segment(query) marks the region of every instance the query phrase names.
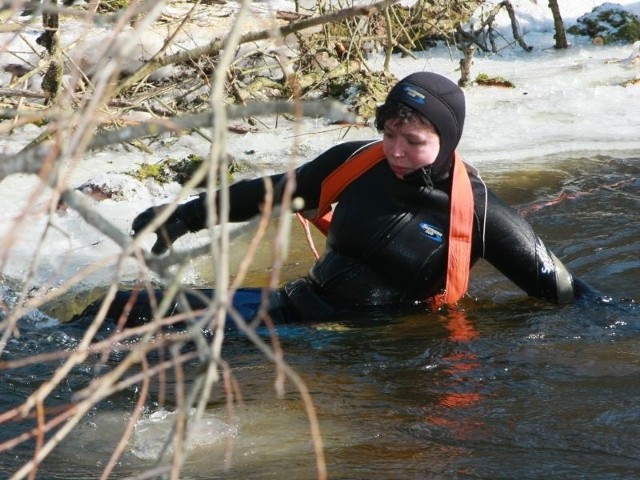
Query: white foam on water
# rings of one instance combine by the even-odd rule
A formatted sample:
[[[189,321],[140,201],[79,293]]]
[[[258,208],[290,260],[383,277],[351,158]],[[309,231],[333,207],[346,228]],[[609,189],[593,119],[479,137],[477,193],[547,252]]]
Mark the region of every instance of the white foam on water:
[[[163,455],[171,455],[174,451],[174,445],[172,440],[177,413],[164,410],[158,410],[138,420],[135,426],[134,433],[130,443],[130,452],[139,459],[153,461],[158,459]],[[200,448],[223,443],[228,437],[237,435],[237,427],[232,425],[212,414],[206,412],[201,418],[196,419],[192,411],[188,423],[189,427],[188,443],[185,448],[187,452]]]

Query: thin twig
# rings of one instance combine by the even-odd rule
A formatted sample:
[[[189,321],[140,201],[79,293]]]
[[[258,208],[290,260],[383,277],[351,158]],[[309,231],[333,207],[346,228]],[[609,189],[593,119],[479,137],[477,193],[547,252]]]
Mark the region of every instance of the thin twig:
[[[156,136],[168,132],[179,132],[195,128],[215,125],[215,118],[211,112],[207,112],[160,120],[153,120],[119,130],[97,134],[87,146],[91,149],[105,147],[110,145],[129,142],[133,139],[150,136]],[[299,107],[303,116],[328,118],[336,122],[351,123],[357,123],[357,117],[351,113],[340,103],[333,101],[322,101],[300,102],[299,106],[287,101],[274,101],[267,103],[254,102],[243,106],[227,106],[227,118],[233,119],[259,115],[267,115],[288,113],[293,115]],[[55,152],[51,143],[45,143],[14,155],[0,154],[0,180],[14,173],[39,173],[47,159],[54,158]]]
[[[400,0],[384,0],[375,4],[356,6],[333,13],[304,19],[297,22],[292,22],[285,26],[272,28],[267,30],[247,33],[240,38],[238,44],[248,43],[273,38],[279,39],[293,33],[329,23],[339,22],[347,18],[362,15],[366,16],[375,14]],[[148,62],[119,85],[113,94],[118,95],[131,87],[161,67],[195,60],[203,56],[216,54],[225,47],[226,39],[215,39],[209,44],[186,51],[158,58],[154,61]]]

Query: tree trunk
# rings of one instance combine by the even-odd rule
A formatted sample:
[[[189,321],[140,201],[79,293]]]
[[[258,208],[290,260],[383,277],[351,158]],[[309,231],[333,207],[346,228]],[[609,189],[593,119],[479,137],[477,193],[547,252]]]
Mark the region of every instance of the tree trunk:
[[[555,49],[564,49],[568,48],[568,44],[565,31],[564,25],[557,0],[549,0],[548,6],[551,10],[554,22],[555,34],[554,36],[555,40]]]
[[[461,76],[458,82],[458,85],[463,88],[468,86],[470,83],[470,76],[471,66],[473,62],[473,55],[475,50],[475,46],[470,44],[467,47],[464,52],[464,58],[460,60],[460,66]]]
[[[46,48],[50,61],[49,66],[42,80],[42,88],[49,98],[51,102],[59,93],[62,81],[63,68],[59,40],[59,16],[57,12],[52,13],[45,10],[42,15],[43,26],[45,31],[36,41],[39,44]],[[56,0],[49,0],[53,7],[56,8]]]

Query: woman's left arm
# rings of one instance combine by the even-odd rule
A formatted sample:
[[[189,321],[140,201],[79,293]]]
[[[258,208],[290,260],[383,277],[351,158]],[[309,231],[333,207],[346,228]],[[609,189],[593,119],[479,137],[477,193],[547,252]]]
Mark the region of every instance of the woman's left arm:
[[[570,303],[575,297],[574,277],[560,260],[549,250],[524,218],[489,191],[488,196],[484,248],[483,257],[530,296],[544,299],[559,304]]]

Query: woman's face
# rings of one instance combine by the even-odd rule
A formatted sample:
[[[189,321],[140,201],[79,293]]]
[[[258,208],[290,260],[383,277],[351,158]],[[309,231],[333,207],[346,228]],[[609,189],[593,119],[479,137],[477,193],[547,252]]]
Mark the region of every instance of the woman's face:
[[[387,160],[393,172],[399,179],[421,168],[433,164],[440,150],[440,137],[432,126],[425,125],[415,118],[407,121],[398,118],[389,120],[384,124],[383,135],[383,149]]]

